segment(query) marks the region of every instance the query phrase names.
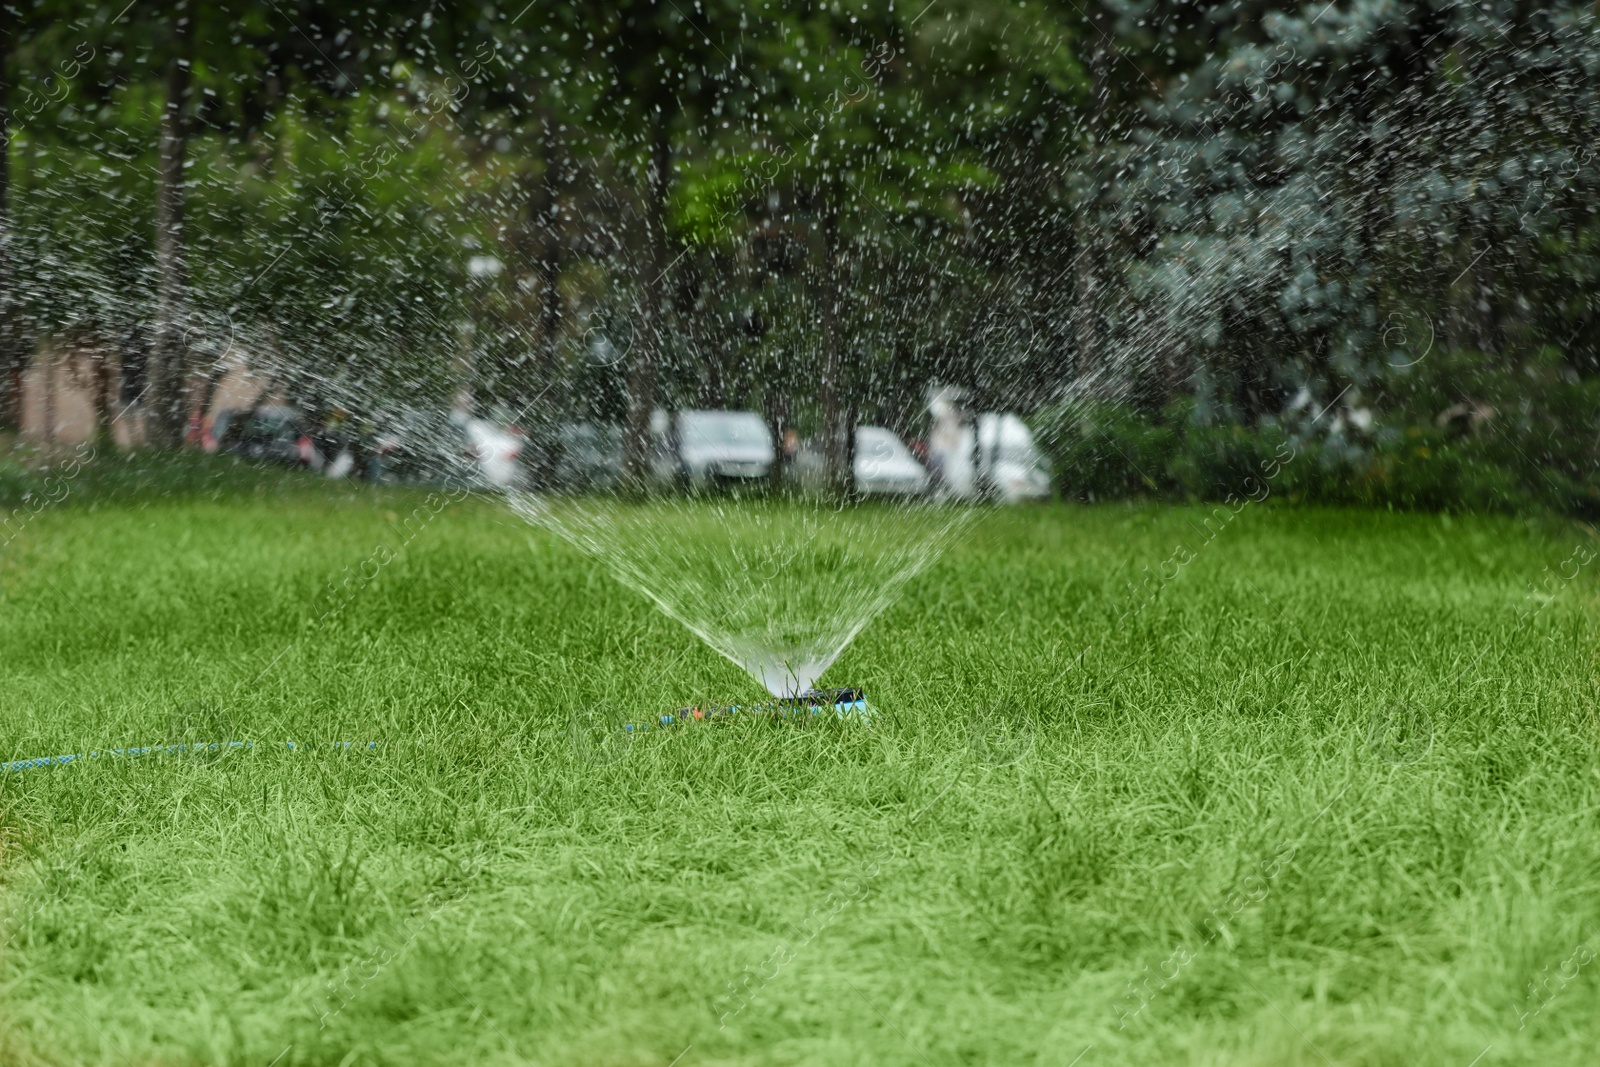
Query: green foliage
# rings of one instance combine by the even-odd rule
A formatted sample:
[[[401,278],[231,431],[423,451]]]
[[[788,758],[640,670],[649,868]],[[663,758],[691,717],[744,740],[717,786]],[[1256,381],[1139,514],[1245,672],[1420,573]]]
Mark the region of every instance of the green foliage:
[[[1579,376],[1555,348],[1545,347],[1526,363],[1512,367],[1476,351],[1436,352],[1393,376],[1369,397],[1332,408],[1315,422],[1271,419],[1252,425],[1201,420],[1192,402],[1175,402],[1157,420],[1130,404],[1058,405],[1040,411],[1033,422],[1052,459],[1062,494],[1084,501],[1142,495],[1177,500],[1215,500],[1248,495],[1248,479],[1258,479],[1289,451],[1295,457],[1270,479],[1271,494],[1295,501],[1438,510],[1503,511],[1537,507],[1586,518],[1600,513],[1600,382]]]
[[[633,323],[638,357],[659,361],[655,402],[763,405],[811,427],[822,348],[840,351],[852,403],[915,437],[925,386],[955,383],[993,409],[1050,409],[1062,472],[1080,471],[1074,496],[1212,496],[1273,453],[1276,426],[1315,457],[1307,499],[1479,500],[1494,492],[1571,511],[1588,507],[1591,389],[1600,372],[1597,44],[1592,11],[1568,0],[1535,13],[1503,0],[1474,5],[1352,0],[1312,12],[1118,0],[1085,8],[1011,0],[949,0],[911,7],[634,2],[548,6],[523,15],[455,3],[238,9],[210,3],[85,8],[41,0],[17,8],[10,242],[29,277],[16,290],[30,342],[64,336],[135,354],[146,348],[160,310],[153,259],[156,150],[179,17],[196,19],[186,200],[191,332],[299,383],[389,405],[442,405],[463,386],[514,409],[533,396],[614,413],[632,364],[591,365],[601,324]],[[1306,430],[1294,399],[1345,390],[1379,419],[1377,429]],[[1468,400],[1496,410],[1471,433],[1434,436],[1441,412]],[[671,157],[666,219],[657,221],[647,179],[657,149]],[[1427,324],[1435,355],[1396,349],[1396,318]],[[658,263],[666,310],[637,311]],[[1093,392],[1128,409],[1080,410],[1060,399]],[[836,312],[838,346],[819,342],[822,308]],[[1088,445],[1071,422],[1105,423]]]
[[[104,444],[90,453],[85,445],[76,450],[59,447],[43,450],[20,448],[0,457],[0,509],[9,512],[21,508],[30,513],[71,500],[74,507],[97,506],[113,503],[125,506],[140,500],[206,498],[218,500],[260,496],[313,487],[319,482],[316,476],[229,455],[213,455],[197,450],[180,451],[122,450]]]
[[[1089,502],[1167,492],[1171,483],[1165,476],[1178,436],[1171,427],[1149,421],[1130,406],[1112,403],[1063,404],[1042,410],[1031,420],[1036,434],[1048,452],[1062,493],[1069,498]]]

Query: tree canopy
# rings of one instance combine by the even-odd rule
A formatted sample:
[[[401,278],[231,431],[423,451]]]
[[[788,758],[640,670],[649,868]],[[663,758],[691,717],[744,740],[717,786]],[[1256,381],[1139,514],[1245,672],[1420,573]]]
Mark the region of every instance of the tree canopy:
[[[189,373],[202,375],[221,352],[243,353],[313,399],[336,394],[381,404],[444,405],[466,385],[477,404],[538,405],[639,427],[653,405],[753,407],[811,434],[870,419],[910,432],[929,384],[959,384],[986,403],[1071,420],[1108,403],[1159,422],[1300,426],[1337,397],[1340,412],[1401,407],[1436,368],[1465,366],[1582,386],[1600,373],[1596,303],[1597,45],[1592,5],[1373,0],[1295,5],[939,0],[927,5],[643,0],[586,5],[227,3],[91,5],[15,0],[7,42],[6,355],[14,369],[50,337],[93,338],[135,369],[176,316]],[[182,274],[162,273],[163,116],[182,115]],[[1358,440],[1351,419],[1330,418],[1316,430]]]

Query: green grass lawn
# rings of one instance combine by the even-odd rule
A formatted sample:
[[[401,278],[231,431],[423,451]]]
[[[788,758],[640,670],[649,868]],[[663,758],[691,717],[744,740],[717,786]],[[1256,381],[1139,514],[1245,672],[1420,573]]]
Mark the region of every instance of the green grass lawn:
[[[750,722],[621,736],[606,721],[702,699],[751,700],[759,687],[577,551],[480,498],[403,527],[425,495],[276,482],[259,493],[82,492],[40,512],[0,555],[0,759],[159,743],[210,726],[256,741],[381,741],[380,748],[103,760],[0,776],[0,1064],[621,1064],[1306,1064],[1590,1064],[1600,1043],[1600,783],[1595,706],[1595,567],[1584,528],[1545,522],[1249,506],[1203,545],[1200,508],[1040,506],[986,514],[846,651],[824,681],[865,686],[881,717],[874,727]],[[330,615],[329,582],[356,590]]]

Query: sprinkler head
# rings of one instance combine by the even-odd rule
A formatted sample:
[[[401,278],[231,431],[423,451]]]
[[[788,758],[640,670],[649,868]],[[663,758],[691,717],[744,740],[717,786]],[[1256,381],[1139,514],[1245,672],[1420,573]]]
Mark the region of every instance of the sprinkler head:
[[[750,706],[731,705],[708,707],[690,706],[677,708],[673,713],[658,716],[653,720],[624,724],[623,729],[629,732],[730,719],[737,716],[776,718],[812,717],[831,710],[840,719],[853,717],[870,722],[871,710],[860,687],[808,689],[793,697],[781,698]]]
[[[843,687],[826,689],[807,689],[791,698],[786,698],[786,702],[798,705],[827,705],[854,704],[865,700],[863,689],[857,688]]]

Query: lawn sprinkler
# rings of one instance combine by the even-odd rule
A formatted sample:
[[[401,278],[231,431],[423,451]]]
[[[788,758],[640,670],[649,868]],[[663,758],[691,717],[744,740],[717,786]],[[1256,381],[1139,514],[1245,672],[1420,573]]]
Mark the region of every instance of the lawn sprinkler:
[[[733,705],[706,707],[692,706],[677,708],[674,713],[661,715],[654,720],[623,724],[623,730],[630,732],[700,723],[728,721],[740,717],[809,722],[813,717],[831,712],[837,720],[854,719],[870,723],[873,713],[861,688],[847,688],[807,689],[792,697],[784,697],[749,706]]]

